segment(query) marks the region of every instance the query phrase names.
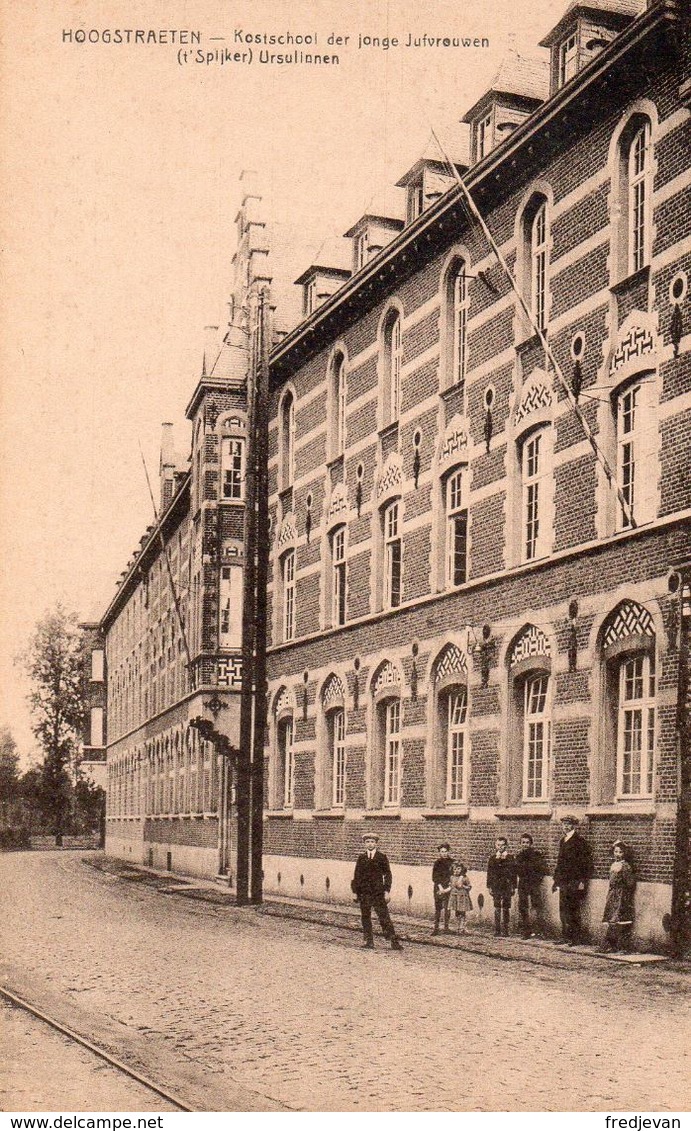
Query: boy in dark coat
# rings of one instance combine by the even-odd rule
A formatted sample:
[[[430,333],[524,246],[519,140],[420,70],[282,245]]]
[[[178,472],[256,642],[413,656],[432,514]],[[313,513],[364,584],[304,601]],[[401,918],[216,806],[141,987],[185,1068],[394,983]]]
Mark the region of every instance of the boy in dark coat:
[[[494,907],[495,929],[494,933],[498,936],[503,934],[508,936],[511,901],[516,888],[516,865],[515,858],[508,852],[508,840],[504,837],[498,837],[495,842],[495,852],[489,859],[487,871],[487,887],[493,897]]]
[[[557,862],[553,877],[553,891],[559,890],[559,909],[564,942],[571,946],[576,945],[582,941],[581,913],[587,890],[588,881],[592,873],[592,855],[587,841],[576,832],[578,821],[576,817],[567,816],[562,819],[564,834],[559,845]]]
[[[402,950],[389,914],[388,905],[392,880],[392,874],[387,856],[378,850],[378,836],[373,833],[368,833],[363,836],[365,851],[358,856],[351,888],[360,904],[361,916],[364,938],[363,947],[370,949],[374,947],[371,913],[373,909],[377,914],[384,937],[389,940],[393,950]]]
[[[521,848],[516,857],[516,869],[518,881],[518,906],[522,929],[523,938],[531,937],[530,911],[531,906],[536,916],[536,925],[541,931],[543,903],[541,885],[546,872],[544,857],[533,845],[533,837],[526,833],[521,836]]]
[[[454,863],[450,855],[450,845],[445,842],[438,846],[438,857],[433,865],[432,874],[435,911],[435,917],[433,935],[438,935],[442,913],[444,917],[444,931],[448,933],[450,916],[449,905],[451,890],[451,877]]]

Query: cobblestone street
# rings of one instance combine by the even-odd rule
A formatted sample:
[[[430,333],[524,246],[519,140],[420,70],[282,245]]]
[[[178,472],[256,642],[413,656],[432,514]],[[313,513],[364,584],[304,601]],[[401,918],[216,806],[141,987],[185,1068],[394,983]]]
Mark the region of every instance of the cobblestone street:
[[[688,1058],[685,1054],[688,1008],[680,982],[649,970],[593,964],[593,969],[568,971],[414,946],[396,955],[377,938],[378,950],[362,952],[355,932],[257,915],[256,911],[191,902],[87,868],[80,853],[15,853],[0,857],[5,912],[2,925],[3,983],[206,1110],[270,1110],[282,1107],[309,1110],[686,1110],[690,1107]],[[462,1065],[462,1087],[449,1064]]]

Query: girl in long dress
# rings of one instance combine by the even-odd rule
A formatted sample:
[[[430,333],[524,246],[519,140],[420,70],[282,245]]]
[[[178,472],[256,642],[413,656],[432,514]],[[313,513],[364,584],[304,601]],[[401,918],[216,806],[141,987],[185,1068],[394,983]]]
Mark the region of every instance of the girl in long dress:
[[[631,849],[622,841],[618,839],[612,846],[613,859],[609,873],[609,887],[602,921],[608,925],[603,950],[607,951],[630,950],[634,916],[634,894],[636,881],[633,869]]]

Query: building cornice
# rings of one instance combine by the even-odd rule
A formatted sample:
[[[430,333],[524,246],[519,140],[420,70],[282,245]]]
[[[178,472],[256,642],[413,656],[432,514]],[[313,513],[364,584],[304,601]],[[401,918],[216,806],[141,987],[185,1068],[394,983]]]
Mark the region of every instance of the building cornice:
[[[649,50],[650,40],[673,29],[680,17],[680,0],[659,0],[628,26],[572,80],[546,100],[495,149],[468,171],[464,182],[482,209],[490,206],[494,198],[513,191],[520,174],[540,166],[539,148],[551,153],[561,144],[571,144],[575,130],[592,128],[593,114],[590,96],[602,89],[610,109],[619,85],[627,95],[638,72],[634,64],[636,53],[647,47],[645,58],[647,70],[656,56]],[[459,234],[459,222],[467,223],[462,204],[462,189],[455,185],[380,251],[377,255],[276,345],[271,354],[272,380],[277,384],[341,333],[345,328],[389,293],[394,282],[398,285]],[[662,52],[659,59],[668,62]]]
[[[106,633],[141,579],[143,571],[147,570],[153,561],[160,553],[160,535],[165,536],[177,527],[189,510],[190,473],[186,472],[185,477],[169,505],[149,531],[148,537],[141,550],[129,567],[101,620],[100,627],[102,632]]]

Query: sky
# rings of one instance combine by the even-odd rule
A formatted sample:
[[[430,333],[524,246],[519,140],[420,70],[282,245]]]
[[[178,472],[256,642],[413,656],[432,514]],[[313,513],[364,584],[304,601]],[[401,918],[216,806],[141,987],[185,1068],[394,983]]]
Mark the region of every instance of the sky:
[[[3,289],[0,384],[0,524],[0,726],[10,726],[25,763],[34,745],[24,700],[27,688],[15,662],[39,617],[59,601],[85,619],[98,619],[152,514],[140,452],[156,479],[162,421],[174,422],[177,448],[190,446],[183,411],[199,375],[206,324],[224,324],[242,169],[255,169],[279,220],[309,231],[315,247],[342,235],[427,149],[431,131],[451,128],[486,89],[508,49],[534,54],[537,43],[567,8],[567,0],[269,0],[33,0],[3,7],[0,50],[2,72],[0,158],[5,203],[0,220]],[[246,34],[318,35],[318,46],[298,50],[339,54],[338,66],[260,64],[255,43],[252,62],[198,63],[194,52],[247,51]],[[196,30],[202,38],[184,57],[178,44],[87,42],[105,29]],[[424,35],[487,37],[490,48],[405,47],[406,40]],[[358,46],[358,36],[398,37],[399,46]],[[347,44],[329,46],[330,34],[351,37]],[[310,264],[295,262],[295,278]]]

